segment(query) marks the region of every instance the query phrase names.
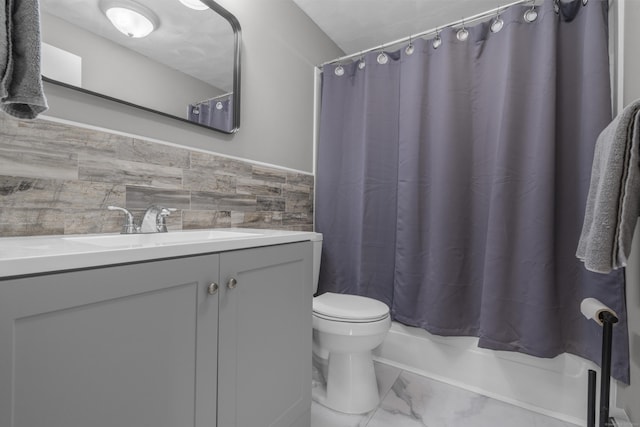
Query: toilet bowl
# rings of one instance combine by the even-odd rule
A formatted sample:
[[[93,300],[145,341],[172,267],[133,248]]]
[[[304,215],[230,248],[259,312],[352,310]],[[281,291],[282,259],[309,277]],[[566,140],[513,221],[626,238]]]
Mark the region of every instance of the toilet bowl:
[[[313,340],[317,358],[326,359],[326,370],[325,374],[326,384],[326,393],[319,398],[320,403],[339,412],[354,414],[367,413],[379,404],[379,394],[371,354],[371,350],[381,344],[389,330],[391,323],[388,307],[383,303],[374,299],[352,295],[326,293],[314,298],[313,327]]]
[[[389,330],[391,323],[388,306],[380,301],[366,297],[328,292],[313,298],[313,343],[314,359],[321,364],[327,388],[315,397],[318,402],[329,408],[343,413],[358,414],[369,412],[379,404],[379,393],[371,353],[373,349],[382,343]],[[319,234],[318,241],[314,241],[314,291],[316,293],[322,238]]]

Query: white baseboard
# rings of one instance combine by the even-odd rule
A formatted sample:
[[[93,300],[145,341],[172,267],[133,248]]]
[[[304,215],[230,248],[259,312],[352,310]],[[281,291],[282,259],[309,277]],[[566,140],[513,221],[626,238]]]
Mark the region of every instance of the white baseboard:
[[[444,337],[432,335],[422,329],[409,327],[393,321],[391,329],[382,345],[374,351],[374,359],[431,378],[575,424],[586,426],[588,370],[593,369],[599,373],[599,368],[593,363],[575,355],[563,354],[552,359],[538,358],[518,353],[487,350],[477,347],[478,338],[464,337]],[[611,395],[616,396],[617,381],[611,381]]]

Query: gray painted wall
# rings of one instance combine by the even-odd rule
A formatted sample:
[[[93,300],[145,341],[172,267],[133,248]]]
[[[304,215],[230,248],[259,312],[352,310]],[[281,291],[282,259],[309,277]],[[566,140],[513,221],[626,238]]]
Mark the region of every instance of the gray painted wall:
[[[239,18],[243,31],[241,128],[236,135],[227,135],[128,107],[49,84],[44,87],[50,106],[47,116],[64,119],[182,145],[308,172],[313,171],[313,127],[314,65],[344,54],[291,0],[219,0],[220,4]]]
[[[626,411],[634,425],[640,425],[640,225],[637,225],[628,266],[626,270],[627,284],[627,304],[630,339],[631,374],[631,385],[627,387],[619,387],[617,406]],[[624,104],[627,105],[634,100],[640,98],[640,58],[637,54],[637,41],[640,37],[640,28],[637,24],[640,20],[640,0],[625,1],[624,68]]]

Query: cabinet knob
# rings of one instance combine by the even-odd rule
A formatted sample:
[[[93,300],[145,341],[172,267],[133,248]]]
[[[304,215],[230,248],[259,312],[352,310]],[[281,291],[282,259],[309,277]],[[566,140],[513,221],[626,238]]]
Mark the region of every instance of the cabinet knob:
[[[216,283],[211,283],[208,287],[208,293],[209,295],[213,295],[216,294],[219,288],[218,284]]]
[[[237,286],[237,282],[238,283],[236,279],[232,277],[233,278],[230,278],[227,284],[227,286],[229,289],[233,289]]]

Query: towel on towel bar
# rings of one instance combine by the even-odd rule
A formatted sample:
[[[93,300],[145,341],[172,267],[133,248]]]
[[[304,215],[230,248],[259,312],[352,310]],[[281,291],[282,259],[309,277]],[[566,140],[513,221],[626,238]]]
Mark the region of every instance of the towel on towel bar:
[[[588,270],[600,273],[608,273],[615,269],[626,266],[634,230],[640,207],[640,99],[625,108],[602,132],[598,138],[595,149],[592,171],[583,227],[576,254]]]
[[[24,119],[33,119],[48,108],[42,85],[40,54],[41,50],[40,37],[39,5],[37,0],[0,0],[0,109],[13,116]]]

